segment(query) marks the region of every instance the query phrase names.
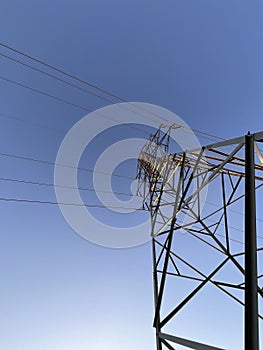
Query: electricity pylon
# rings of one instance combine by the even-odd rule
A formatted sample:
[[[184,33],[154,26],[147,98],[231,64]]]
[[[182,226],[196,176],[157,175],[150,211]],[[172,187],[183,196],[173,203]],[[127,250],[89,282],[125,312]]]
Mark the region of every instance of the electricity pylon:
[[[169,153],[171,140],[170,135],[173,126],[160,128],[145,145],[139,155],[137,177],[139,181],[138,194],[143,197],[143,207],[149,211],[151,216],[151,225],[155,311],[153,324],[156,330],[156,338],[157,350],[168,349],[173,350],[175,344],[192,349],[220,349],[215,345],[208,345],[201,342],[176,335],[176,330],[171,324],[185,307],[189,312],[192,300],[210,285],[244,307],[244,350],[259,350],[259,324],[263,318],[259,311],[259,302],[262,303],[263,295],[263,266],[258,263],[263,249],[260,245],[260,239],[257,235],[256,224],[261,219],[257,219],[257,207],[263,194],[263,161],[260,145],[263,141],[263,132],[251,134],[205,146],[200,149],[174,153]],[[167,283],[170,278],[191,283],[195,286],[171,306],[174,294],[169,293]],[[234,227],[241,222],[241,228]],[[169,335],[164,331],[169,328]],[[169,309],[166,305],[168,299]]]

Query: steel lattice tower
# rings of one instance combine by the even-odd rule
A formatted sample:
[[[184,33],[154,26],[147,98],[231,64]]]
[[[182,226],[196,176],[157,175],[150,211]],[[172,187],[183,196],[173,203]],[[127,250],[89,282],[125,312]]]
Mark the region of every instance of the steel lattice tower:
[[[166,349],[174,349],[174,343],[192,349],[220,349],[215,345],[208,345],[192,340],[177,336],[175,328],[167,334],[165,330],[177,316],[190,302],[209,285],[225,294],[235,302],[244,306],[244,350],[259,350],[259,324],[263,318],[259,311],[259,300],[262,304],[263,266],[258,264],[263,254],[263,247],[257,235],[257,206],[263,196],[263,157],[260,150],[260,145],[263,141],[263,132],[252,134],[205,146],[199,149],[169,154],[170,134],[173,126],[160,128],[145,145],[139,156],[137,177],[139,181],[138,194],[143,197],[144,208],[150,212],[153,262],[154,299],[155,303],[154,326],[156,330],[157,350]],[[166,295],[167,283],[171,278],[181,281],[192,281],[195,286],[171,307],[171,295],[169,299],[170,310],[166,306]],[[205,197],[206,190],[212,192],[214,202],[210,203]],[[182,239],[189,240],[190,247],[184,253]],[[197,258],[199,246],[202,254],[207,253],[202,260]],[[235,226],[236,222],[241,222],[241,228],[236,235]],[[233,270],[233,281],[225,271],[230,268]],[[195,243],[190,243],[190,238]]]

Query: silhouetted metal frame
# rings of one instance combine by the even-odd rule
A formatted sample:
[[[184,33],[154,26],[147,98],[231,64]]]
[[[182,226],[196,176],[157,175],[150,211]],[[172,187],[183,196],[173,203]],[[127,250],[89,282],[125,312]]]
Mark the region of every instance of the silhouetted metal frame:
[[[254,140],[253,135],[248,134],[245,138],[245,184],[245,349],[258,350],[259,348],[258,310],[257,283],[257,249],[256,226],[256,211],[255,188]]]
[[[144,207],[151,212],[152,228],[153,274],[154,284],[155,311],[153,324],[156,329],[157,350],[165,348],[174,349],[170,342],[194,349],[206,350],[220,348],[209,345],[163,333],[162,328],[169,323],[186,304],[209,282],[234,300],[245,307],[245,313],[244,346],[245,350],[259,350],[259,343],[258,320],[263,318],[258,312],[258,297],[263,297],[263,291],[257,283],[262,276],[258,276],[257,267],[257,252],[262,251],[263,247],[257,248],[256,231],[256,205],[255,196],[256,190],[263,186],[263,157],[256,142],[263,142],[263,132],[245,136],[205,146],[199,149],[173,154],[168,154],[171,128],[163,132],[161,127],[150,139],[141,152],[138,161],[138,178],[141,183],[137,192],[144,197]],[[174,234],[181,229],[224,256],[223,260],[207,275],[172,250],[172,243]],[[163,301],[163,295],[167,275],[188,279],[200,283],[167,315],[161,320],[160,312]],[[245,250],[237,253],[232,253],[230,245],[230,229],[228,213],[229,208],[233,203],[245,199]],[[222,205],[204,217],[201,216],[200,203],[200,192],[216,178],[221,178]],[[215,279],[215,275],[229,262],[233,264],[244,278],[242,283],[237,284]],[[245,302],[232,293],[227,288],[231,288],[245,292]],[[178,261],[192,271],[194,275],[183,274],[177,266]],[[192,221],[188,222],[180,221],[178,217],[179,213],[187,215]],[[223,242],[217,230],[223,225],[225,229]],[[245,193],[238,196],[243,178],[245,183]],[[254,156],[254,145],[259,158],[262,164],[255,163]],[[191,194],[190,188],[195,180],[199,184]],[[217,221],[210,225],[211,219],[214,215],[218,215]],[[173,208],[171,214],[167,216],[165,211],[168,207]],[[240,256],[245,256],[245,263],[241,264],[238,260]],[[228,153],[221,150],[229,146],[233,149]],[[197,210],[192,206],[193,200],[198,202]],[[243,158],[237,155],[242,151],[246,154]],[[168,266],[173,266],[174,273],[168,270]],[[261,181],[260,185],[255,186],[255,180]],[[175,177],[176,171],[180,173],[179,178]],[[165,238],[163,243],[158,237]],[[161,277],[158,284],[158,273]],[[157,246],[161,251],[157,254]]]

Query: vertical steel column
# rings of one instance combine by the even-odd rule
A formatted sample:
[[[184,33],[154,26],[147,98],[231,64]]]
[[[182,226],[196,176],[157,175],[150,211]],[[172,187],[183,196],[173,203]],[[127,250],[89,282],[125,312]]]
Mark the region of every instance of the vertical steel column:
[[[256,229],[256,210],[255,187],[254,149],[254,137],[249,132],[245,137],[245,346],[244,350],[259,350],[259,340],[258,317],[258,304],[257,281],[257,252]]]
[[[156,264],[156,250],[154,237],[152,237],[152,246],[153,264],[153,275],[154,293],[154,298],[155,310],[156,310],[158,294],[158,280]],[[157,350],[162,350],[162,345],[160,337],[159,339],[160,327],[160,314],[158,314],[156,328],[156,342]]]

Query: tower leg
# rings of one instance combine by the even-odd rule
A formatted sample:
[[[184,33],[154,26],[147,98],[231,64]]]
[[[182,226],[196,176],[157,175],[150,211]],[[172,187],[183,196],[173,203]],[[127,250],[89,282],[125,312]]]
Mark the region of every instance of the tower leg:
[[[256,228],[256,209],[255,186],[254,150],[254,136],[249,134],[245,138],[245,212],[245,346],[244,350],[259,350],[258,302],[257,283],[257,251]]]

